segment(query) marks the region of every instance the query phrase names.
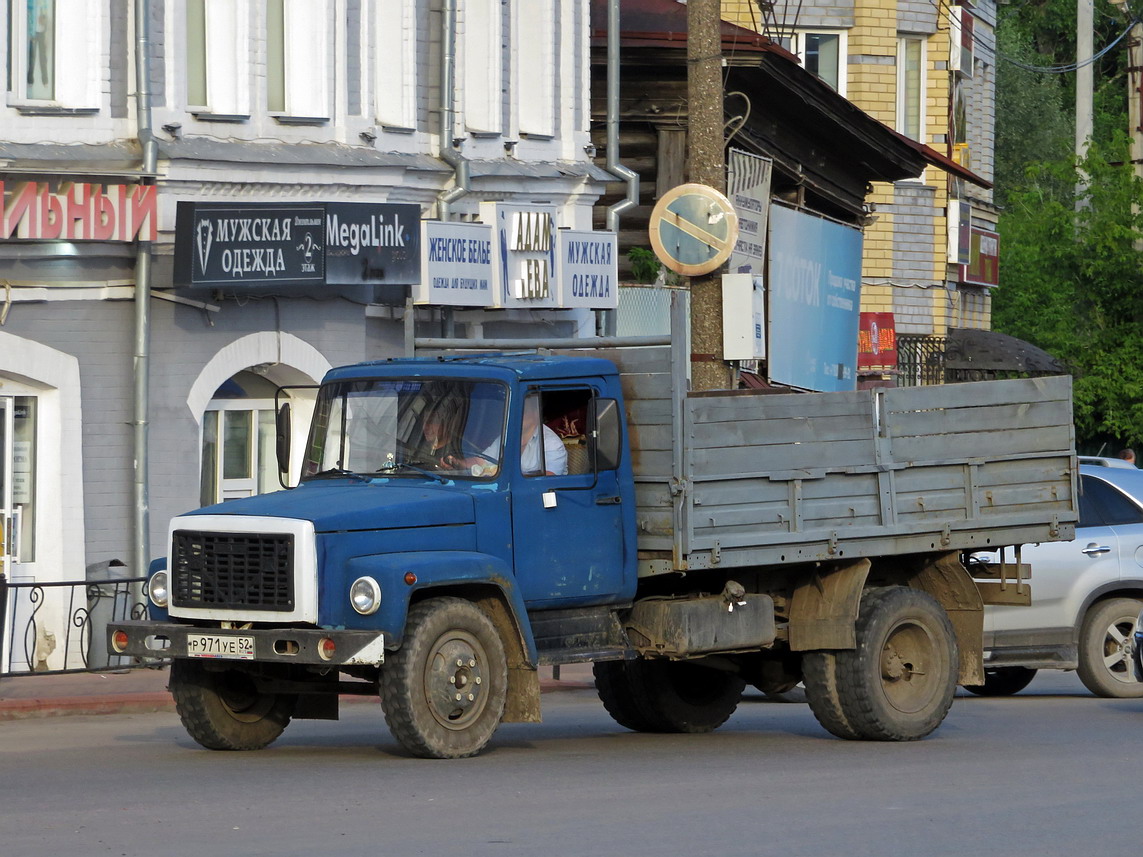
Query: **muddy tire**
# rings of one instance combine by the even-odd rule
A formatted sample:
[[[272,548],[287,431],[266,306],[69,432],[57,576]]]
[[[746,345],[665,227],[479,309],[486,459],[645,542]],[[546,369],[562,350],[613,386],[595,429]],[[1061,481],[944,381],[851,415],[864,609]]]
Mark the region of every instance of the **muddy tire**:
[[[743,663],[742,675],[746,682],[767,696],[779,696],[797,687],[802,682],[801,659],[787,655],[781,658],[764,658],[756,657]]]
[[[823,728],[839,738],[853,740],[860,737],[847,718],[842,706],[837,680],[837,652],[814,651],[804,655],[802,665],[807,701],[813,714]]]
[[[237,670],[214,671],[206,669],[205,665],[188,659],[176,659],[171,666],[169,688],[175,702],[176,710],[188,734],[200,745],[210,750],[255,750],[264,748],[279,737],[291,720],[297,701],[296,695],[258,692],[250,675]]]
[[[974,694],[987,697],[1006,696],[1015,694],[1026,688],[1037,673],[1036,669],[1020,667],[999,667],[991,668],[985,667],[985,683],[981,685],[964,685],[965,689]]]
[[[597,690],[606,710],[619,724],[634,731],[668,733],[699,733],[710,732],[722,725],[736,710],[746,683],[740,676],[689,662],[635,659],[630,661],[613,661],[597,663],[594,668]]]
[[[1135,679],[1132,655],[1134,628],[1143,603],[1133,598],[1113,598],[1093,606],[1086,615],[1080,632],[1078,674],[1085,687],[1095,695],[1107,698],[1143,698],[1143,684]]]
[[[859,739],[889,741],[917,740],[933,732],[945,718],[955,694],[958,671],[958,650],[950,621],[938,601],[923,591],[902,587],[869,588],[862,596],[856,628],[857,649],[836,652],[837,689],[845,719]]]
[[[649,696],[629,671],[625,661],[605,661],[593,663],[593,672],[597,693],[607,712],[619,725],[636,732],[666,732],[665,724],[650,707]]]
[[[423,601],[409,609],[404,644],[382,667],[381,692],[385,719],[394,737],[414,756],[440,759],[461,758],[475,755],[485,747],[500,724],[505,705],[507,685],[507,662],[503,643],[490,618],[472,603],[460,598],[444,597]]]

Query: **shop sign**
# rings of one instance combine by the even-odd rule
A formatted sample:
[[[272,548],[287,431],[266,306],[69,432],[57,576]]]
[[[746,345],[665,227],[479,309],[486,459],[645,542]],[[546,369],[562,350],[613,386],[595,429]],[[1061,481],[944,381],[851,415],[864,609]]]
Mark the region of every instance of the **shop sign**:
[[[823,392],[850,391],[856,389],[856,373],[862,251],[862,233],[857,229],[785,207],[773,206],[770,213],[769,270],[769,376],[773,382]]]
[[[559,257],[559,307],[571,308],[613,309],[618,306],[618,278],[617,237],[615,232],[572,230],[559,230],[558,235]]]
[[[988,286],[999,286],[999,233],[975,228],[971,228],[970,260],[968,264],[962,267],[961,281],[968,284]]]
[[[771,191],[772,160],[731,148],[729,153],[728,172],[728,194],[738,218],[739,229],[737,238],[729,260],[730,273],[749,273],[759,277],[763,275],[765,263],[765,244],[767,233]]]
[[[422,281],[413,288],[414,301],[419,304],[485,307],[493,304],[493,241],[492,226],[484,224],[457,222],[422,221],[421,250]]]
[[[326,282],[330,284],[413,284],[420,280],[420,206],[415,204],[326,203],[325,207],[326,229]]]
[[[893,312],[860,312],[857,365],[859,370],[896,369],[898,359],[895,332],[895,318]]]
[[[318,203],[293,205],[179,202],[177,209],[174,284],[215,288],[365,284],[376,285],[413,283],[419,278],[420,208],[414,204]]]
[[[54,192],[48,182],[28,182],[6,183],[0,180],[0,240],[129,242],[137,240],[154,241],[157,236],[157,186],[63,182]]]
[[[492,225],[494,238],[493,281],[493,306],[497,308],[554,308],[558,306],[556,258],[556,207],[544,205],[517,205],[501,203],[481,203],[481,220]]]

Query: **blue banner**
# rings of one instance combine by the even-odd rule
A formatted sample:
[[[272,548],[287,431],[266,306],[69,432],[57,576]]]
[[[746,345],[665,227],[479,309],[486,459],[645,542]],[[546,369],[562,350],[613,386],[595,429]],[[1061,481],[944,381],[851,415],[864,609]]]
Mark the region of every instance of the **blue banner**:
[[[769,270],[769,378],[773,382],[816,391],[855,391],[863,235],[859,230],[779,206],[773,206],[770,215]]]

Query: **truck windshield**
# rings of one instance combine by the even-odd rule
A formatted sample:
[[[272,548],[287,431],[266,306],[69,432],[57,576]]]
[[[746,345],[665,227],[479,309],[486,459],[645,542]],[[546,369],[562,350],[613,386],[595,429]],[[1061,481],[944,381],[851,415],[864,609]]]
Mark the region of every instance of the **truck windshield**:
[[[345,381],[324,385],[319,392],[302,474],[303,479],[349,474],[374,474],[400,477],[489,479],[499,474],[507,393],[505,385],[492,382],[426,379]]]

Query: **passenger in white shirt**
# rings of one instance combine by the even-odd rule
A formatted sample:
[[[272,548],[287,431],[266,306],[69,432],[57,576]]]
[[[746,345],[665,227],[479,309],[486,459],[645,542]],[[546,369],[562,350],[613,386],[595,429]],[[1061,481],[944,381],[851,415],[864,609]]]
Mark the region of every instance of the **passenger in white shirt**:
[[[526,399],[524,405],[521,440],[521,469],[524,475],[541,475],[541,469],[545,475],[566,475],[568,470],[567,453],[563,443],[555,432],[541,422],[539,395],[529,395]],[[541,460],[541,438],[542,436],[543,459]]]

